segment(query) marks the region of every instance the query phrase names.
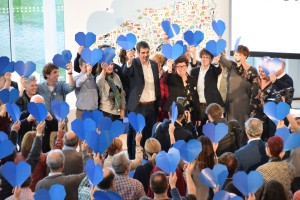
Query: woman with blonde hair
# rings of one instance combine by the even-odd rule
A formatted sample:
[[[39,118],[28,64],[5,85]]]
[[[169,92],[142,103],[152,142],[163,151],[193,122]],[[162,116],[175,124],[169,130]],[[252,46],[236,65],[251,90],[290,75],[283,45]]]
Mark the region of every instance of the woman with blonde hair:
[[[146,140],[145,145],[145,149],[144,151],[146,155],[148,162],[147,162],[143,165],[141,165],[137,167],[135,172],[133,178],[138,180],[143,184],[146,195],[148,190],[149,185],[150,175],[152,170],[156,163],[155,164],[155,160],[157,153],[161,151],[161,146],[159,142],[159,141],[154,138],[150,138]]]

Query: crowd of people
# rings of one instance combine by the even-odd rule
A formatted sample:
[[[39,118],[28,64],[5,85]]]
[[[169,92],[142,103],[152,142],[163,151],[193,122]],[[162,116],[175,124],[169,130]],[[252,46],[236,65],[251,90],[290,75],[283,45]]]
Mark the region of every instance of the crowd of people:
[[[199,52],[200,62],[196,58],[196,48],[191,46],[186,53],[175,60],[167,60],[160,52],[150,59],[150,48],[147,42],[139,41],[133,50],[120,50],[121,66],[115,63],[98,63],[93,67],[80,56],[83,47],[79,47],[74,63],[70,62],[66,67],[69,82],[58,81],[59,68],[52,63],[45,64],[42,71],[45,81],[38,84],[34,76],[20,78],[20,85],[11,80],[11,72],[0,75],[0,90],[17,88],[20,96],[15,102],[22,112],[19,121],[12,122],[4,103],[0,102],[0,130],[7,134],[16,147],[13,154],[1,159],[1,166],[10,160],[17,164],[23,160],[31,165],[31,176],[19,187],[13,188],[0,173],[1,184],[0,199],[33,199],[34,193],[40,189],[48,189],[56,183],[64,186],[66,193],[65,199],[76,200],[93,199],[97,191],[113,191],[126,200],[145,199],[195,199],[202,200],[213,199],[215,191],[223,190],[250,200],[256,199],[273,200],[299,199],[300,179],[300,152],[299,148],[283,153],[283,138],[274,136],[276,129],[286,126],[293,132],[300,133],[300,120],[289,114],[284,121],[280,121],[277,126],[263,111],[263,105],[281,93],[280,101],[286,101],[291,105],[292,94],[288,97],[278,91],[292,90],[293,82],[290,76],[285,73],[285,63],[282,61],[282,68],[273,74],[267,75],[261,66],[250,66],[246,61],[249,55],[249,48],[240,44],[234,55],[234,61],[228,60],[224,53],[214,57],[205,47]],[[136,133],[131,125],[127,134],[127,152],[122,149],[123,141],[116,137],[103,155],[94,153],[85,141],[81,141],[77,135],[66,127],[67,119],[57,120],[51,109],[52,100],[66,101],[66,95],[75,90],[76,100],[76,118],[81,119],[83,112],[98,109],[113,121],[124,119],[129,112],[141,113],[145,119],[145,126],[142,133]],[[156,164],[156,155],[163,150],[167,152],[177,140],[189,141],[196,138],[202,145],[202,150],[192,163],[180,161],[175,172],[167,175]],[[256,193],[245,196],[233,185],[232,176],[240,170],[248,173],[254,170],[261,172],[265,183]],[[199,177],[201,170],[207,168],[212,169],[218,163],[225,165],[229,173],[223,187],[214,190],[203,183]],[[203,126],[207,123],[225,123],[228,127],[228,134],[217,143],[213,143],[203,132]],[[87,159],[92,159],[103,168],[103,179],[98,185],[91,185],[85,171],[85,167]],[[44,103],[48,111],[45,121],[38,123],[26,107],[29,102]],[[176,104],[178,113],[177,118],[172,122],[172,102]],[[110,46],[103,45],[98,47],[102,50]],[[129,176],[131,170],[135,170],[133,177]],[[73,70],[79,74],[73,74]]]

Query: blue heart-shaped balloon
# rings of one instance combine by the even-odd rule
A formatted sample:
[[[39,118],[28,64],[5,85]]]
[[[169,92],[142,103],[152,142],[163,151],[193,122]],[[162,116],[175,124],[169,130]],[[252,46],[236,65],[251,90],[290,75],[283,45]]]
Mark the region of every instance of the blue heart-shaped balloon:
[[[19,91],[17,89],[13,88],[13,89],[9,91],[8,89],[2,89],[0,92],[0,101],[1,101],[5,104],[9,103],[10,104],[16,103],[15,102],[19,97]]]
[[[300,135],[297,133],[291,133],[293,134],[289,134],[289,135],[286,139],[286,141],[284,141],[284,146],[283,151],[287,151],[298,148],[299,146],[300,148]]]
[[[228,127],[227,125],[223,123],[219,123],[216,125],[213,123],[208,123],[203,126],[203,132],[206,136],[210,138],[210,140],[214,143],[218,143],[221,139],[227,135],[228,131]]]
[[[266,75],[273,74],[278,71],[282,68],[282,63],[281,59],[277,58],[273,58],[273,59],[270,58],[265,61],[267,62],[262,62],[262,66],[261,64],[262,69]]]
[[[67,50],[65,50],[61,53],[63,54],[57,54],[54,56],[52,60],[54,65],[61,68],[66,69],[66,64],[67,66],[68,62],[69,64],[72,58],[72,54],[71,51]]]
[[[20,117],[21,114],[20,109],[16,104],[6,104],[6,108],[9,115],[10,115],[14,122],[19,121]]]
[[[135,114],[134,112],[130,112],[128,115],[128,118],[129,122],[136,132],[141,132],[145,126],[145,119],[143,115],[141,114]]]
[[[14,69],[19,75],[20,76],[26,77],[28,78],[32,73],[36,71],[36,64],[31,61],[28,61],[26,64],[22,61],[17,61],[14,65]]]
[[[84,120],[86,119],[89,118],[94,120],[97,125],[99,121],[99,120],[104,117],[103,113],[97,109],[93,110],[92,112],[88,111],[84,111],[81,117],[83,121]]]
[[[76,119],[72,121],[71,126],[72,131],[82,140],[85,140],[86,138],[86,134],[91,131],[95,131],[96,129],[96,125],[94,121],[92,119],[88,118],[84,120]]]
[[[241,37],[241,36],[237,38],[235,44],[234,48],[235,52],[238,52],[238,47],[240,43]]]
[[[96,153],[101,153],[101,154],[109,147],[113,140],[113,138],[111,134],[107,131],[101,132],[101,134],[99,134],[95,131],[89,131],[85,136],[86,141],[90,148]]]
[[[179,140],[172,146],[175,148],[179,150],[181,159],[185,161],[190,162],[194,161],[197,156],[199,155],[202,150],[202,146],[200,142],[198,140],[192,139],[191,141],[190,139],[188,143],[187,143],[183,140]]]
[[[178,35],[180,31],[180,29],[179,25],[175,24],[171,24],[170,21],[162,21],[161,25],[164,31],[168,36],[169,39],[175,36],[176,35]]]
[[[187,45],[184,44],[182,40],[178,40],[175,44],[178,44],[182,46],[183,48],[183,53],[184,55],[187,51]]]
[[[183,46],[179,45],[181,44],[176,44],[172,46],[173,45],[168,44],[164,44],[162,47],[162,52],[164,56],[168,59],[171,59],[176,60],[179,56],[183,55]]]
[[[171,122],[174,123],[175,123],[176,119],[177,121],[178,115],[178,109],[175,102],[173,101],[171,109]]]
[[[103,56],[102,51],[101,49],[93,49],[92,51],[88,48],[84,48],[81,52],[81,57],[84,61],[86,63],[91,64],[89,65],[93,66],[100,61]]]
[[[95,200],[123,200],[123,198],[118,194],[112,191],[105,191],[97,190],[96,192],[95,190],[94,196]]]
[[[216,164],[212,170],[209,168],[202,169],[199,175],[200,179],[201,179],[202,183],[214,189],[215,189],[217,185],[219,185],[221,189],[222,188],[225,182],[228,175],[228,171],[226,166],[221,164]]]
[[[169,149],[168,153],[167,153],[164,151],[160,151],[157,155],[155,159],[156,161],[156,165],[166,173],[170,175],[171,172],[175,172],[177,167],[180,160],[180,155],[179,151],[175,148],[173,147]]]
[[[26,180],[31,174],[31,167],[27,162],[23,161],[21,162],[20,162],[16,165],[15,166],[14,162],[7,162],[2,166],[1,171],[2,174],[5,179],[14,187],[18,186],[20,187]]]
[[[102,51],[103,55],[102,60],[101,58],[100,63],[104,63],[104,62],[108,64],[112,63],[115,56],[116,55],[115,51],[116,50],[110,47]]]
[[[39,122],[41,122],[45,120],[48,113],[47,109],[45,105],[41,103],[37,103],[37,104],[33,102],[29,102],[31,103],[28,103],[27,107],[30,114]]]
[[[14,150],[15,146],[14,145],[11,141],[11,140],[8,139],[7,136],[5,133],[1,132],[0,132],[2,136],[1,135],[0,148],[0,159],[4,158],[12,154]],[[5,134],[6,135],[6,139],[5,136],[2,134]]]
[[[16,63],[12,62],[9,62],[9,58],[5,56],[1,56],[3,57],[0,57],[0,74],[5,74],[7,72],[13,72],[14,70],[14,64]]]
[[[246,197],[248,196],[248,193],[253,194],[257,191],[257,189],[261,187],[263,183],[264,182],[263,177],[259,172],[255,171],[251,171],[248,175],[243,171],[240,171],[233,175],[233,183],[236,188]]]
[[[96,40],[96,35],[94,33],[90,32],[89,32],[86,34],[85,34],[82,32],[78,32],[75,36],[75,40],[80,46],[84,46],[84,48],[89,48]]]
[[[203,41],[204,37],[204,33],[200,31],[195,31],[193,34],[193,32],[189,30],[184,33],[184,40],[190,45],[196,47]]]
[[[289,113],[290,111],[290,107],[287,103],[283,102],[281,102],[277,104],[274,102],[269,102],[265,104],[264,105],[264,109],[263,107],[264,112],[276,125],[279,120],[283,120]]]
[[[99,164],[95,164],[93,160],[92,159],[88,159],[90,160],[87,160],[85,168],[89,181],[94,185],[96,185],[102,181],[103,179],[103,171],[100,165]]]
[[[222,39],[219,39],[217,42],[213,40],[208,41],[206,44],[206,49],[214,56],[216,56],[220,54],[225,50],[226,46],[226,41]]]
[[[59,122],[62,119],[66,118],[69,113],[70,109],[69,111],[69,105],[65,102],[64,101],[60,102],[57,100],[53,100],[51,103],[51,109],[54,115]]]
[[[125,50],[132,50],[134,47],[137,41],[137,39],[135,35],[131,33],[128,33],[126,36],[122,35],[120,35],[117,39],[117,44]]]
[[[59,184],[55,184],[51,186],[49,191],[45,189],[40,189],[35,192],[34,197],[35,200],[64,200],[66,196],[66,192],[64,186]]]
[[[212,22],[213,31],[214,30],[216,34],[220,37],[222,36],[226,28],[226,27],[225,23],[221,20],[215,21],[214,19]]]
[[[224,190],[223,190],[216,192],[214,195],[213,200],[242,200],[244,199],[238,196],[235,196],[231,198],[230,195],[230,193]]]

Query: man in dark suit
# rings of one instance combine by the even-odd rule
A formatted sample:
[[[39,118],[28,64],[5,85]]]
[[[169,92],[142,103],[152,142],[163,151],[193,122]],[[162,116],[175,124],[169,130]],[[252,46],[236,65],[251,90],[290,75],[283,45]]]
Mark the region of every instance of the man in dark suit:
[[[61,150],[53,150],[48,153],[46,162],[48,167],[50,171],[49,175],[37,183],[36,187],[36,191],[39,189],[43,188],[44,189],[49,190],[51,186],[55,184],[59,184],[64,186],[66,192],[66,196],[65,199],[68,200],[77,200],[78,198],[78,189],[79,185],[82,180],[86,175],[87,174],[83,173],[78,175],[72,175],[64,176],[62,172],[64,168],[65,158]]]
[[[83,160],[82,155],[81,153],[76,151],[77,145],[78,147],[79,140],[78,136],[73,132],[69,132],[65,134],[63,140],[64,146],[62,150],[63,153],[65,157],[65,167],[63,171],[64,174],[66,175],[75,174],[79,174],[83,172]]]
[[[197,89],[199,97],[200,108],[201,116],[201,125],[205,124],[206,120],[208,119],[206,114],[205,113],[207,106],[208,105],[212,103],[216,103],[220,105],[222,107],[224,107],[224,103],[220,93],[217,86],[218,80],[218,76],[221,74],[222,70],[220,66],[219,68],[219,63],[216,63],[216,65],[211,64],[212,61],[214,57],[213,56],[209,51],[204,48],[200,51],[200,54],[201,62],[199,62],[199,67],[195,68],[191,71],[191,76],[195,77],[197,81]]]
[[[265,147],[265,143],[261,140],[261,136],[263,129],[263,125],[261,121],[259,119],[255,118],[249,118],[245,123],[246,134],[248,138],[248,143],[235,152],[238,162],[238,171],[244,171],[248,173],[253,170],[256,170],[256,168],[268,162],[268,157],[266,154]]]
[[[141,40],[136,46],[138,57],[134,58],[133,54],[128,56],[128,60],[123,69],[123,74],[130,79],[130,93],[127,105],[128,112],[133,112],[142,114],[145,118],[146,125],[142,132],[143,136],[142,138],[141,145],[144,146],[145,141],[151,136],[152,128],[156,121],[156,116],[160,107],[161,103],[161,96],[160,89],[157,63],[151,60],[149,60],[150,50],[149,44]],[[130,128],[127,138],[128,153],[131,159],[135,158],[134,157],[135,151],[134,136],[135,134],[132,128]]]

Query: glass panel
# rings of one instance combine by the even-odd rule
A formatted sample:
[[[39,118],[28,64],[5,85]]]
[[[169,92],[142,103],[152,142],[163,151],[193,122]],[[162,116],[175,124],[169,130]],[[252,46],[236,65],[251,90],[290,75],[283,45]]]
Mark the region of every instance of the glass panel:
[[[11,58],[10,47],[10,40],[9,21],[9,13],[8,4],[8,0],[1,0],[0,3],[0,57],[2,56],[6,56],[10,58]]]

